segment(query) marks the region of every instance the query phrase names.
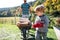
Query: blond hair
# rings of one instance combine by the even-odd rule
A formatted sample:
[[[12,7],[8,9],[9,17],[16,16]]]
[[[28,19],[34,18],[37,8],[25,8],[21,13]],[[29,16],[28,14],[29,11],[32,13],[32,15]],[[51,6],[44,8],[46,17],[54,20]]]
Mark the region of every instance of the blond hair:
[[[43,11],[44,13],[45,8],[43,4],[42,5],[38,5],[34,10],[35,12],[38,11]]]

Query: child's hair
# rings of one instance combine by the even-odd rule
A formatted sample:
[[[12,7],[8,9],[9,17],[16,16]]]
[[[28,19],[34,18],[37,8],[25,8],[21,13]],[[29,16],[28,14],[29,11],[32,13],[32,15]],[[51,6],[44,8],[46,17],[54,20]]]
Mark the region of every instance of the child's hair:
[[[43,11],[43,13],[45,9],[44,5],[39,5],[34,9],[35,13],[37,11]]]

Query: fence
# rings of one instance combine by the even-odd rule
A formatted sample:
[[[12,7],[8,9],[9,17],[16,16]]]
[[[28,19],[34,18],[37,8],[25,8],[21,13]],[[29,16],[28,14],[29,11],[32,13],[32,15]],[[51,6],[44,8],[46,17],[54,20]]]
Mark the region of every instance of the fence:
[[[17,21],[19,21],[19,17],[0,17],[0,23],[3,24],[16,24]]]

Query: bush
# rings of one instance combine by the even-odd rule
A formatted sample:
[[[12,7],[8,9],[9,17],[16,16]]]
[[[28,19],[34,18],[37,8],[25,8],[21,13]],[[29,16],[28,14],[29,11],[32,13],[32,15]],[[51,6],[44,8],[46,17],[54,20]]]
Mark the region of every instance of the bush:
[[[49,28],[53,28],[53,27],[55,24],[55,19],[53,17],[49,16],[49,22],[50,20],[49,25],[48,29]]]
[[[56,25],[59,26],[60,26],[60,19],[59,17],[56,21]]]

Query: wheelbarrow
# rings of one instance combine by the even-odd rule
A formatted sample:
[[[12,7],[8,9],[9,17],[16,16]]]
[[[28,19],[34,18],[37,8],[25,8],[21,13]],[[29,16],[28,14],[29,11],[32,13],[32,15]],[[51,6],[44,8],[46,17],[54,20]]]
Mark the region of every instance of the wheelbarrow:
[[[27,37],[25,37],[23,36],[23,39],[27,39],[28,36],[29,36],[28,34],[29,34],[29,31],[31,29],[31,26],[32,24],[31,24],[30,20],[28,20],[27,18],[21,18],[20,21],[17,22],[17,24],[16,24],[18,28],[22,30],[23,29],[23,30],[26,29],[28,31],[28,33],[25,33],[26,31],[24,33],[23,32],[20,32],[23,33],[26,36],[27,35]],[[25,34],[24,33],[25,33]]]

